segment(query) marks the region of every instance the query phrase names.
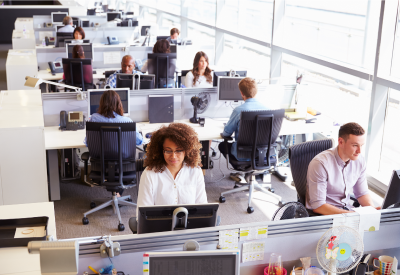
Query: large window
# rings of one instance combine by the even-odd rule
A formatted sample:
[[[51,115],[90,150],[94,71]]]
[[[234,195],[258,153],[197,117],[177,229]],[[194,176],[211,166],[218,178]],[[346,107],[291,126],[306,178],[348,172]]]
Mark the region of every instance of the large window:
[[[170,35],[170,30],[173,28],[179,28],[177,29],[181,30],[181,19],[178,17],[163,13],[161,15],[161,25],[159,26],[158,35]]]
[[[194,20],[211,25],[215,26],[216,1],[217,0],[183,0],[182,3],[183,7],[182,8],[183,13],[182,15]]]

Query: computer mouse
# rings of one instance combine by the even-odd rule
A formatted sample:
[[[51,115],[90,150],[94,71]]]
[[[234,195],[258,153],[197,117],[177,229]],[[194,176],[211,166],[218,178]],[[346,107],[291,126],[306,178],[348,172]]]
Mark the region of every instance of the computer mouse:
[[[152,134],[152,132],[148,133],[146,133],[145,136],[147,138],[151,138]]]

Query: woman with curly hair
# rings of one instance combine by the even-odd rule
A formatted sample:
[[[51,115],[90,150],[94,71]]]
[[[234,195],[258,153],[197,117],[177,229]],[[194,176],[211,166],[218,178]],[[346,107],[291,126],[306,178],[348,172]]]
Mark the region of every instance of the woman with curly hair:
[[[182,123],[172,123],[167,127],[163,127],[153,133],[151,140],[147,147],[146,159],[144,163],[147,167],[141,176],[139,192],[137,202],[137,206],[165,205],[188,204],[200,204],[207,203],[204,178],[201,168],[201,161],[199,152],[201,147],[197,134],[192,127]]]
[[[204,88],[209,87],[213,87],[211,69],[207,66],[209,66],[209,61],[208,57],[205,52],[199,51],[196,55],[193,62],[193,69],[189,72],[187,74],[185,80],[185,87],[189,88],[190,87],[199,87]]]

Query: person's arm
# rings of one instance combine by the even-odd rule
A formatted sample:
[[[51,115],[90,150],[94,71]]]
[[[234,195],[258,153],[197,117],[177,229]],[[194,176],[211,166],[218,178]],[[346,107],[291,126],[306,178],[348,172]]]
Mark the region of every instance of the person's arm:
[[[139,206],[151,206],[155,204],[154,200],[153,189],[151,178],[151,171],[145,169],[142,174],[140,180],[140,186],[137,200],[136,219],[138,216],[138,210]]]
[[[323,215],[331,215],[335,214],[350,213],[354,211],[343,210],[345,209],[340,209],[332,205],[326,203],[315,209],[313,209],[313,212],[316,213]]]
[[[109,85],[111,89],[112,88],[115,88],[116,86],[116,73],[113,74],[112,73],[106,81],[106,84],[104,85]]]
[[[146,73],[148,69],[147,66],[148,68],[148,60],[146,60],[146,61],[143,65],[141,69],[141,72]]]
[[[141,145],[143,142],[143,138],[141,134],[137,131],[136,132],[136,145]]]
[[[185,84],[184,84],[186,88],[194,87],[193,86],[193,81],[194,77],[192,73],[193,72],[188,72],[186,75],[185,80]]]
[[[223,135],[223,136],[227,137],[231,136],[236,129],[237,129],[239,121],[240,112],[238,112],[235,110],[234,109],[230,117],[224,128]]]
[[[366,175],[366,164],[364,160],[362,158],[362,164],[363,166],[359,177],[356,183],[353,188],[353,191],[356,198],[362,207],[363,206],[370,206],[375,207],[373,203],[372,198],[370,195],[370,190],[369,192],[368,185]],[[378,210],[381,207],[377,207]]]
[[[369,194],[367,194],[362,196],[357,198],[357,199],[361,206],[365,207],[366,206],[371,206],[377,209],[378,210],[382,209],[381,208],[380,206],[376,207],[374,206],[371,195]]]
[[[197,169],[196,170],[196,199],[195,204],[203,204],[208,203],[207,198],[205,187],[205,183],[203,174],[201,169],[199,168]]]

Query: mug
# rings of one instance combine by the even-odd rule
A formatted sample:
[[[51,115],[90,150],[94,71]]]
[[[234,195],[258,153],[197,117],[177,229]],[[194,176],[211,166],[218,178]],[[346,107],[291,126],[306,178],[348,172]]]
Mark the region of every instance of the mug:
[[[381,275],[390,275],[391,273],[392,266],[393,262],[394,259],[392,257],[388,256],[380,256],[379,258],[375,258],[373,259],[373,263],[374,267],[378,268],[381,273]],[[375,260],[378,260],[379,262],[379,266],[375,265]]]

